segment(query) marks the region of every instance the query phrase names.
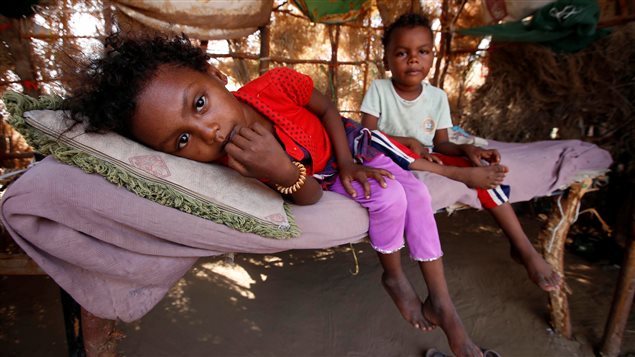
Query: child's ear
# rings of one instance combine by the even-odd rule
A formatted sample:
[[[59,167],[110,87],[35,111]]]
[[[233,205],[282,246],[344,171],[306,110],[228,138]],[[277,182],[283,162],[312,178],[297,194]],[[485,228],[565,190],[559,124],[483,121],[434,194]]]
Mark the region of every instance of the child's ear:
[[[228,81],[227,76],[224,74],[217,68],[209,64],[208,65],[207,72],[212,76],[217,78],[225,85],[227,85]]]

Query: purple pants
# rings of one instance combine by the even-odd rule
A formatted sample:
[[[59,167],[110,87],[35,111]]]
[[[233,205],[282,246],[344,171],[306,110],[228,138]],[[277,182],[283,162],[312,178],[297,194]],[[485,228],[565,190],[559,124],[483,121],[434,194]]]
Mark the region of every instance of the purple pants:
[[[400,250],[405,245],[404,236],[409,248],[411,257],[418,261],[430,261],[438,259],[443,255],[440,245],[437,227],[431,205],[431,198],[426,186],[408,171],[403,170],[389,158],[383,155],[379,155],[371,161],[365,163],[366,166],[388,170],[395,176],[394,180],[386,178],[387,188],[383,188],[373,179],[369,180],[371,194],[369,200],[364,197],[363,186],[354,180],[353,186],[357,193],[357,197],[353,198],[346,192],[339,177],[328,189],[353,199],[369,211],[369,235],[372,247],[378,252],[386,254]]]

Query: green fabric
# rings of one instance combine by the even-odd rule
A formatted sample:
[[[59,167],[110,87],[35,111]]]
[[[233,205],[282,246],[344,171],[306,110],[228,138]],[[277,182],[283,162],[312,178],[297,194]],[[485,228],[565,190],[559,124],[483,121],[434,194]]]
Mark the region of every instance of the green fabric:
[[[354,21],[367,11],[371,3],[371,0],[344,0],[338,1],[316,0],[294,0],[293,3],[312,21],[317,23],[338,24]]]
[[[59,110],[62,105],[62,99],[58,96],[43,96],[37,99],[16,92],[6,91],[3,97],[5,105],[10,114],[8,121],[17,131],[21,133],[34,150],[44,155],[51,155],[61,162],[80,168],[88,173],[97,173],[118,186],[122,186],[141,197],[151,200],[162,205],[178,209],[184,212],[225,225],[242,232],[251,233],[270,238],[285,239],[296,237],[301,233],[291,213],[290,206],[284,202],[284,208],[291,226],[284,229],[267,224],[254,218],[227,211],[213,204],[175,191],[167,185],[157,183],[138,176],[122,167],[101,159],[97,158],[82,151],[62,144],[57,140],[26,124],[23,114],[31,110]]]
[[[597,28],[600,12],[599,6],[595,0],[559,0],[544,6],[533,13],[531,19],[493,25],[459,30],[460,34],[476,36],[486,36],[491,35],[493,40],[509,42],[530,42],[543,44],[558,52],[576,52],[586,47],[596,40],[608,34],[610,30]]]

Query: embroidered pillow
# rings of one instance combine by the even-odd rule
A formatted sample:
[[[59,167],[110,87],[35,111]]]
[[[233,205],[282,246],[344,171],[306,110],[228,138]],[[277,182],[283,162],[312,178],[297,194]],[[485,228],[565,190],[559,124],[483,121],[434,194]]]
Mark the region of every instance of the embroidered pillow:
[[[10,114],[9,123],[22,133],[29,144],[37,151],[45,155],[52,155],[61,162],[81,168],[88,173],[97,173],[116,185],[122,186],[140,196],[153,201],[242,231],[272,238],[283,239],[298,236],[300,232],[291,215],[289,207],[278,194],[257,180],[244,177],[230,169],[217,165],[198,162],[155,151],[115,133],[100,134],[96,133],[85,133],[83,123],[68,129],[74,122],[68,119],[65,112],[57,109],[61,107],[61,98],[44,96],[38,100],[15,92],[6,92],[3,99]]]

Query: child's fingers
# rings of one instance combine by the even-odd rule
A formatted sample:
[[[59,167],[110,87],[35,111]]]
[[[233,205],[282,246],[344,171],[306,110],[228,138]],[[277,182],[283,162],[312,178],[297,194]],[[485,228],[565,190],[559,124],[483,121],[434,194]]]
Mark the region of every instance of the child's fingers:
[[[483,166],[483,162],[481,161],[481,157],[469,156],[469,160],[477,167],[481,167]]]
[[[254,132],[259,134],[262,135],[270,134],[270,132],[261,124],[257,122],[251,126],[251,128]]]
[[[379,172],[381,176],[387,177],[394,180],[394,176],[390,171],[383,169],[378,169],[377,171]]]
[[[364,191],[364,196],[366,199],[370,198],[370,191],[371,193],[370,185],[368,179],[368,175],[369,173],[372,177],[372,172],[367,172],[362,170],[357,172],[354,178],[355,181],[359,182],[359,184],[361,184]]]
[[[246,128],[243,128],[233,136],[230,142],[226,145],[226,149],[232,145],[244,150],[249,148],[251,146],[250,144],[251,140],[250,140],[244,135],[245,129]]]
[[[261,130],[260,132],[255,129],[257,128],[251,127],[241,127],[238,133],[240,136],[249,140],[256,140],[263,136]]]
[[[492,156],[493,163],[499,163],[501,159],[500,153],[496,150],[494,149],[493,148],[491,158]]]
[[[244,159],[244,151],[243,147],[238,145],[232,140],[232,141],[227,143],[225,147],[225,151],[228,155],[230,157],[234,159],[235,160],[239,160]]]
[[[500,154],[495,150],[489,150],[484,152],[483,151],[482,157],[483,159],[491,164],[498,164],[500,161]]]
[[[374,169],[367,172],[368,177],[373,179],[379,183],[379,184],[382,188],[386,188],[387,186],[385,179],[385,177],[387,177],[394,180],[394,176],[390,171],[383,169]]]
[[[361,183],[359,184],[362,184],[364,191],[364,197],[369,200],[371,191],[369,181],[368,183],[368,179],[365,174],[363,180],[358,179],[357,181]]]
[[[243,165],[231,155],[228,154],[228,157],[227,166],[236,171],[240,174],[244,176],[247,176],[248,171],[247,170],[244,165]]]
[[[357,197],[357,193],[355,189],[353,187],[351,183],[351,178],[349,177],[344,177],[341,179],[342,185],[347,193],[352,197],[355,198]]]
[[[433,155],[430,155],[431,159],[432,159],[431,161],[441,165],[443,165],[443,164],[442,160],[438,157]]]
[[[377,181],[382,188],[386,188],[387,186],[386,181],[385,183],[384,175],[380,172],[372,172],[370,175],[370,177]]]

